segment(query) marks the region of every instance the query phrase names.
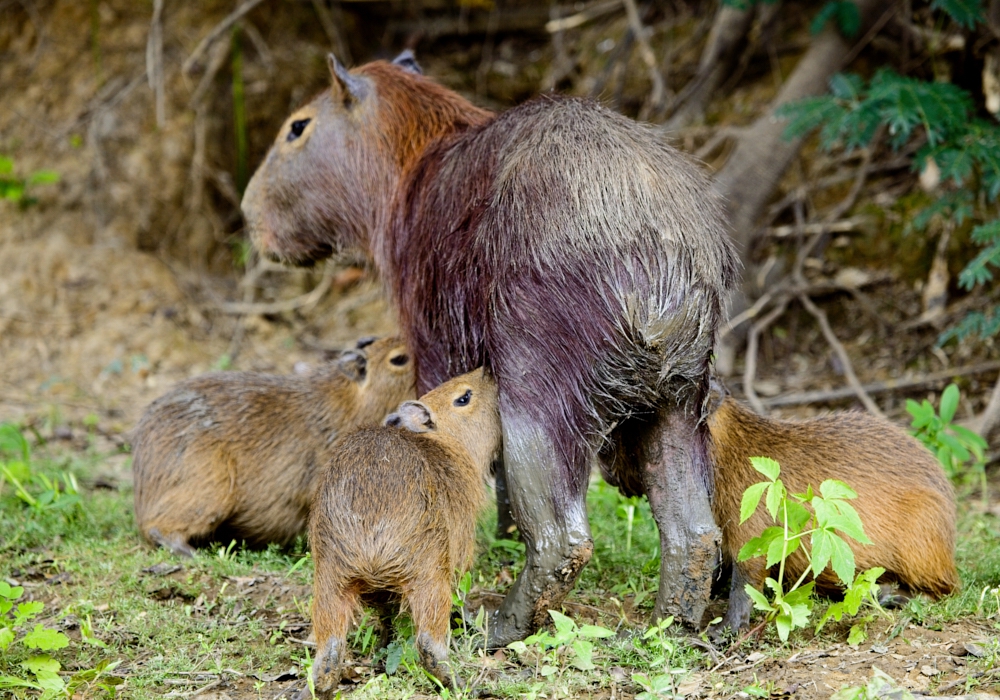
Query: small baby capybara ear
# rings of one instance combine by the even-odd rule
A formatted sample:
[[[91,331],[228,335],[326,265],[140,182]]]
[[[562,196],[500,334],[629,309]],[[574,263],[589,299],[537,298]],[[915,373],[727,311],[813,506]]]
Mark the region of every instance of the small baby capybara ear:
[[[366,336],[361,338],[357,340],[355,345],[355,349],[363,349],[369,346],[379,339],[379,336]]]
[[[330,53],[327,57],[334,91],[339,95],[345,105],[349,105],[361,101],[367,93],[367,85],[364,80],[353,75],[341,64],[334,54]]]
[[[423,73],[422,69],[416,60],[414,54],[410,49],[406,49],[397,56],[392,62],[393,64],[401,67],[407,71],[415,74],[422,75]]]
[[[717,410],[724,400],[730,396],[730,392],[721,380],[716,375],[712,374],[709,381],[708,391],[704,401],[703,408],[705,415],[711,415]]]
[[[401,404],[397,410],[386,418],[385,425],[393,427],[400,427],[416,433],[425,433],[436,429],[432,413],[426,405],[418,401],[406,401]]]
[[[349,378],[354,381],[359,382],[365,379],[367,361],[365,355],[355,350],[348,350],[341,353],[336,361],[340,370]]]

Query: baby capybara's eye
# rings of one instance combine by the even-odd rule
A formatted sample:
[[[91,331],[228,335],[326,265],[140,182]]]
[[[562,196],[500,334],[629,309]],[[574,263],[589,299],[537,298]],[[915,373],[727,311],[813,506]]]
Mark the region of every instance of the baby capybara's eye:
[[[472,394],[472,390],[467,390],[464,394],[454,400],[453,404],[456,406],[464,406],[468,405],[471,399]]]
[[[290,131],[287,137],[287,141],[292,141],[301,136],[304,130],[311,120],[312,119],[306,118],[292,122]]]
[[[409,359],[408,355],[404,354],[394,356],[389,359],[390,364],[397,366],[403,366],[407,364]]]

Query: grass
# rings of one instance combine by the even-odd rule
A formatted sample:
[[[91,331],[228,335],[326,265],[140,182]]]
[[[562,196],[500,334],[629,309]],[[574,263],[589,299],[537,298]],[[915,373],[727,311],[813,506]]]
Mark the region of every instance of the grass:
[[[71,645],[54,653],[67,672],[91,668],[105,658],[119,663],[113,672],[126,679],[118,697],[155,698],[221,685],[232,698],[272,698],[297,675],[301,678],[313,652],[307,644],[312,567],[304,540],[287,550],[252,551],[219,543],[188,562],[145,544],[134,526],[131,488],[93,488],[95,477],[123,456],[90,450],[71,452],[36,448],[30,468],[51,477],[69,471],[81,484],[82,503],[68,511],[28,508],[9,485],[0,486],[0,579],[15,580],[26,588],[25,598],[44,601],[43,623],[69,634]],[[692,683],[718,696],[741,691],[748,685],[737,677],[709,673],[717,661],[694,640],[670,630],[643,640],[657,587],[657,531],[644,500],[636,505],[630,548],[626,548],[626,501],[612,488],[595,481],[588,498],[596,551],[563,611],[581,625],[599,625],[616,633],[608,639],[593,639],[593,670],[581,670],[569,644],[542,654],[542,646],[520,653],[485,654],[474,647],[479,631],[456,635],[452,655],[465,679],[478,679],[494,698],[611,697],[613,685],[617,697],[664,698]],[[968,620],[983,629],[1000,630],[1000,599],[989,591],[1000,585],[1000,518],[967,512],[961,517],[958,556],[964,585],[961,592],[938,603],[917,603],[872,626],[871,638],[911,626],[935,629]],[[355,698],[434,697],[441,690],[421,671],[410,643],[366,656],[359,652],[368,633],[366,621],[355,638]],[[521,567],[523,546],[493,539],[494,514],[490,511],[477,526],[479,547],[469,599],[495,604]],[[781,646],[772,630],[749,649],[782,659],[808,646],[842,644],[847,627],[833,625],[814,640],[810,631],[793,634],[789,646]],[[633,674],[661,680],[660,694],[645,694]],[[968,666],[987,670],[1000,662],[999,647]],[[86,627],[105,648],[84,641]],[[405,616],[396,622],[404,635],[409,631]],[[771,682],[762,675],[760,688]]]

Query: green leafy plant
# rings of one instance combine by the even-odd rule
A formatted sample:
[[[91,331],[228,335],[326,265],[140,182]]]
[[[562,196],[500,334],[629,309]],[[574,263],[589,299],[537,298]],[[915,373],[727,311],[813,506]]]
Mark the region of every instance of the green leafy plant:
[[[883,698],[893,698],[897,700],[913,700],[914,696],[907,690],[898,686],[892,678],[876,667],[872,667],[872,677],[864,686],[844,686],[831,696],[831,700],[877,700]]]
[[[591,670],[595,667],[593,663],[593,639],[612,637],[614,632],[606,628],[593,625],[578,626],[571,618],[557,611],[548,610],[555,627],[555,634],[543,629],[522,641],[513,642],[507,646],[516,652],[520,658],[533,657],[536,677],[548,678],[560,673],[564,660],[568,657],[570,664],[581,671]]]
[[[626,522],[626,552],[631,551],[633,530],[634,526],[637,506],[642,500],[641,496],[626,497],[623,495],[619,494],[620,502],[617,511],[620,517],[624,518]]]
[[[14,424],[4,423],[0,425],[0,486],[4,483],[10,484],[18,498],[36,513],[51,510],[61,511],[68,515],[75,514],[82,505],[77,482],[72,473],[65,471],[54,477],[32,471],[30,448],[21,431]]]
[[[19,602],[25,589],[0,581],[0,690],[21,688],[40,691],[41,699],[71,697],[81,686],[101,690],[113,695],[115,687],[123,680],[110,674],[117,664],[105,660],[93,668],[75,673],[67,682],[60,675],[61,663],[48,653],[68,647],[70,641],[65,634],[34,621],[44,609],[44,604],[36,601]]]
[[[39,170],[23,178],[14,175],[14,162],[11,158],[0,155],[0,199],[4,199],[18,204],[23,208],[35,203],[37,199],[30,194],[29,190],[37,186],[59,182],[59,174],[48,170]]]
[[[765,508],[778,525],[770,527],[744,545],[738,554],[738,560],[742,562],[754,557],[765,557],[767,569],[779,565],[778,579],[766,578],[765,587],[771,591],[771,598],[748,583],[744,589],[754,602],[754,608],[766,613],[766,622],[773,622],[782,641],[787,641],[790,631],[807,626],[813,610],[813,581],[805,582],[808,575],[817,576],[829,566],[848,590],[859,597],[858,607],[866,599],[878,608],[874,581],[883,571],[870,570],[855,577],[855,560],[850,545],[837,533],[842,533],[863,544],[870,544],[857,513],[848,501],[858,496],[846,483],[835,480],[824,480],[817,496],[809,485],[806,494],[789,494],[779,476],[781,467],[775,460],[765,457],[751,457],[752,467],[768,479],[748,487],[743,494],[740,511],[741,523],[750,518],[764,499]],[[800,549],[809,564],[796,581],[786,588],[785,573],[787,558]],[[858,609],[852,605],[839,609],[841,614]],[[820,626],[829,618],[824,616]]]
[[[941,395],[938,410],[925,398],[920,404],[909,398],[906,403],[906,410],[911,416],[911,433],[936,455],[949,478],[956,479],[972,475],[978,478],[984,499],[988,498],[985,465],[986,441],[974,432],[952,422],[959,404],[960,392],[956,384],[950,384]]]
[[[673,666],[673,661],[678,649],[676,640],[671,637],[668,631],[675,619],[671,616],[659,620],[645,631],[640,640],[636,640],[636,646],[649,654],[651,668],[659,669],[659,673],[633,673],[632,680],[644,690],[636,696],[637,700],[656,700],[662,697],[674,697],[677,693],[677,685],[682,675],[688,672],[685,668]]]
[[[850,38],[855,36],[859,30],[861,18],[856,4],[850,0],[830,0],[822,6],[810,25],[811,34],[818,34],[828,22],[835,21],[837,26],[844,35]]]

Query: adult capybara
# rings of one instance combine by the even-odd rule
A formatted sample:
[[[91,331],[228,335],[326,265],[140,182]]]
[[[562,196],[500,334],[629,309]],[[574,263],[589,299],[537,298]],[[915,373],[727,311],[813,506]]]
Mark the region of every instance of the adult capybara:
[[[673,612],[697,624],[706,605],[718,535],[710,509],[711,476],[701,407],[723,296],[737,277],[737,265],[718,202],[706,177],[652,130],[587,100],[544,96],[495,116],[423,76],[408,52],[391,63],[377,61],[349,72],[331,58],[332,87],[290,116],[246,190],[242,209],[255,246],[268,257],[304,264],[347,249],[367,255],[387,283],[405,337],[414,354],[418,391],[425,391],[452,376],[485,364],[497,379],[504,440],[501,486],[506,478],[512,510],[527,547],[527,563],[490,626],[490,645],[502,645],[528,634],[568,592],[593,548],[585,506],[585,490],[596,453],[610,441],[639,436],[645,447],[637,461],[615,463],[608,473],[628,489],[647,493],[661,533],[661,574],[655,614]]]
[[[378,424],[399,402],[415,395],[412,359],[399,338],[384,338],[352,350],[302,376],[279,376],[248,372],[211,373],[188,380],[151,404],[132,433],[135,510],[138,527],[147,539],[182,555],[193,556],[192,544],[208,541],[215,535],[246,540],[249,544],[288,543],[305,529],[318,470],[329,458],[331,445],[340,433],[358,426]]]
[[[476,517],[485,500],[484,483],[491,464],[500,451],[501,438],[496,386],[485,371],[477,370],[444,383],[416,401],[405,402],[386,421],[386,427],[361,429],[341,437],[320,482],[310,519],[310,542],[315,565],[313,621],[317,647],[313,676],[317,693],[330,693],[340,681],[349,625],[363,602],[384,603],[387,592],[401,599],[413,618],[416,645],[425,668],[445,684],[455,683],[448,662],[452,579],[470,566],[473,552]]]
[[[760,590],[767,572],[762,557],[737,563],[736,556],[744,544],[774,523],[762,506],[743,524],[739,524],[741,499],[746,488],[765,479],[751,467],[750,456],[768,456],[780,463],[782,480],[790,493],[804,493],[810,484],[816,491],[824,480],[837,479],[850,485],[859,496],[850,502],[859,515],[871,545],[862,545],[847,537],[859,571],[881,566],[887,571],[882,579],[912,593],[926,593],[935,598],[951,593],[959,584],[954,558],[956,534],[954,493],[936,458],[913,437],[881,417],[859,412],[844,412],[801,421],[768,419],[713,388],[713,402],[718,398],[718,408],[708,417],[715,482],[713,510],[722,532],[723,563],[733,565],[728,611],[720,628],[738,629],[748,623],[752,603],[743,586],[748,582]],[[809,565],[800,550],[789,556],[785,570],[786,579],[794,582]],[[831,592],[840,589],[836,576],[828,569],[817,578],[817,589]]]

